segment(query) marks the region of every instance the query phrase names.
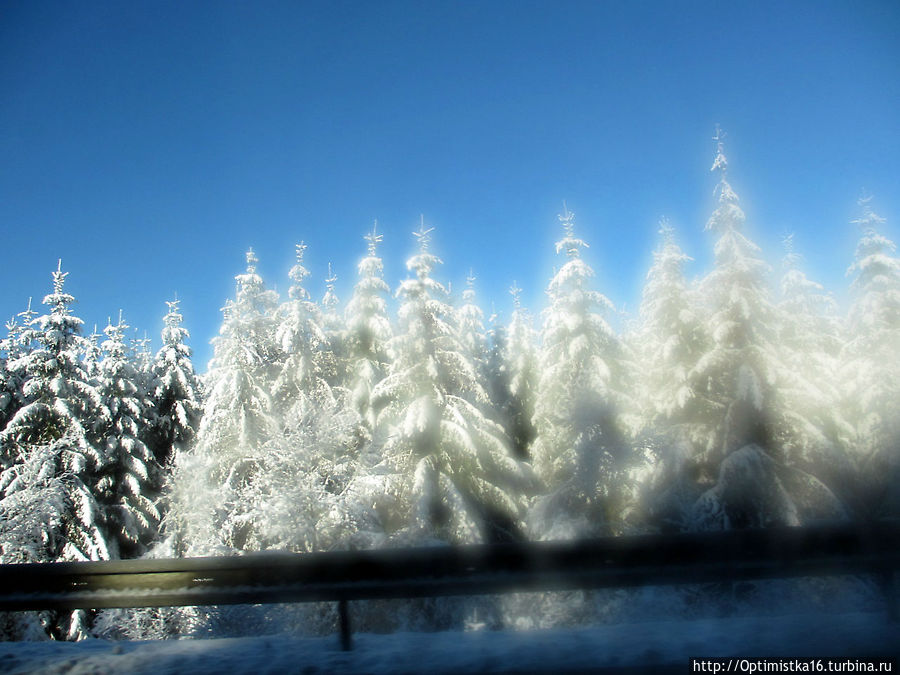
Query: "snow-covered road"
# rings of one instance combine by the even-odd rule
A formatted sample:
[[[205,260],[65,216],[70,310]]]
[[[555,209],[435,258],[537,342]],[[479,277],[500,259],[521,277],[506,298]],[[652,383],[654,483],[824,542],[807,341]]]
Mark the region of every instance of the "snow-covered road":
[[[897,657],[900,652],[900,624],[891,624],[881,614],[855,613],[648,622],[602,626],[573,630],[367,634],[355,635],[352,652],[340,652],[337,637],[307,638],[288,636],[147,642],[113,642],[94,640],[77,643],[0,643],[0,671],[7,673],[39,673],[77,675],[123,673],[162,675],[169,673],[251,673],[261,675],[268,673],[389,673],[572,672],[614,672],[621,668],[629,672],[688,672],[688,658],[719,656],[765,657],[778,656],[827,658]]]

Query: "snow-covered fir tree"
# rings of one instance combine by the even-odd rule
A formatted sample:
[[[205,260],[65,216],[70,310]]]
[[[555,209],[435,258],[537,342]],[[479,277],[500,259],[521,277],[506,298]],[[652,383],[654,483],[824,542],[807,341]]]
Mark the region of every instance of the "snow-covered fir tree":
[[[483,377],[486,371],[488,352],[488,342],[484,325],[484,314],[477,302],[474,272],[470,270],[466,280],[466,286],[462,294],[462,303],[456,312],[456,322],[460,344],[464,354],[472,364],[478,377]]]
[[[704,427],[695,424],[695,420],[711,417],[710,402],[697,394],[704,387],[694,366],[710,346],[710,339],[704,329],[695,291],[686,283],[683,266],[691,259],[677,244],[673,227],[664,218],[660,224],[660,242],[647,275],[640,308],[640,325],[636,339],[636,349],[641,363],[639,397],[645,423],[644,433],[652,449],[654,464],[642,505],[655,527],[680,529],[686,526],[689,509],[700,494],[695,479],[698,453],[705,447]]]
[[[566,209],[560,217],[565,236],[556,243],[557,254],[564,253],[565,261],[548,284],[549,307],[545,310],[540,358],[540,377],[536,393],[534,422],[538,435],[533,447],[534,466],[549,492],[532,507],[530,518],[531,531],[537,538],[562,538],[580,535],[622,532],[630,488],[627,478],[632,456],[621,412],[626,397],[621,389],[625,379],[623,348],[603,315],[614,307],[605,296],[590,287],[594,272],[581,256],[581,250],[588,245],[574,233],[574,215]]]
[[[33,319],[31,337],[37,346],[19,357],[9,366],[23,373],[22,392],[23,405],[8,423],[2,434],[3,442],[24,457],[33,446],[65,439],[72,445],[65,454],[65,469],[78,476],[89,476],[103,465],[104,457],[98,446],[98,425],[106,416],[100,396],[89,380],[81,361],[85,341],[80,335],[82,320],[71,313],[70,308],[75,299],[63,289],[67,273],[61,272],[61,264],[53,275],[53,292],[43,299],[50,309],[48,314]]]
[[[347,347],[350,372],[349,377],[350,403],[370,429],[374,429],[377,411],[372,408],[371,391],[387,374],[388,360],[387,345],[393,333],[387,311],[387,295],[391,292],[383,277],[383,263],[376,250],[383,237],[376,232],[377,224],[365,238],[368,244],[367,254],[358,265],[358,279],[351,299],[346,308]]]
[[[144,412],[139,389],[143,379],[134,362],[129,357],[125,336],[128,326],[124,323],[121,312],[117,324],[109,324],[104,331],[107,337],[102,346],[104,356],[99,366],[100,372],[98,389],[109,415],[100,432],[104,443],[104,461],[94,489],[104,513],[109,542],[115,542],[117,557],[133,558],[143,554],[157,536],[160,517],[155,501],[158,491],[159,470],[153,455],[140,438]]]
[[[101,336],[95,324],[91,333],[87,338],[84,345],[85,352],[82,359],[85,371],[90,379],[95,381],[99,379],[100,375],[100,363],[102,359]]]
[[[243,484],[252,479],[264,445],[277,433],[277,422],[271,393],[272,373],[278,352],[274,340],[273,314],[277,304],[277,294],[266,289],[262,279],[256,272],[257,258],[251,249],[247,254],[247,272],[236,276],[237,287],[235,299],[228,302],[223,310],[224,319],[219,335],[213,340],[214,354],[207,376],[207,397],[194,451],[178,455],[170,496],[170,510],[167,516],[167,532],[176,539],[170,546],[175,553],[219,550],[221,546],[240,548],[246,534],[235,519],[240,515],[239,495]]]
[[[26,309],[6,322],[7,336],[0,344],[0,355],[2,355],[2,367],[0,371],[0,432],[21,407],[23,400],[22,385],[26,378],[25,367],[29,361],[26,357],[34,347],[35,326],[34,321],[38,314],[32,308],[32,298],[29,297]],[[4,442],[0,451],[0,467],[7,467],[11,461],[12,451]]]
[[[873,211],[870,197],[859,200],[863,214],[853,222],[862,230],[854,260],[847,273],[854,276],[851,288],[854,298],[848,319],[850,337],[843,354],[843,379],[846,399],[843,408],[855,431],[851,452],[859,467],[863,482],[860,507],[867,516],[897,515],[900,511],[900,451],[900,361],[897,357],[900,352],[900,259],[896,255],[896,245],[880,232],[885,220]]]
[[[21,328],[14,318],[6,322],[7,336],[0,341],[0,430],[4,429],[7,422],[14,414],[17,407],[19,396],[19,379],[14,372],[10,372],[9,362],[17,360],[19,345],[19,335]],[[0,448],[0,467],[6,466],[6,453]]]
[[[309,419],[323,403],[333,403],[334,396],[330,383],[336,376],[334,356],[330,348],[329,338],[322,325],[321,309],[312,301],[304,284],[309,274],[303,263],[306,245],[301,243],[296,246],[296,262],[289,274],[292,284],[289,290],[289,299],[279,309],[275,336],[278,347],[284,355],[275,385],[275,394],[277,407],[283,416],[300,422]]]
[[[340,313],[340,301],[336,292],[337,275],[332,271],[332,264],[328,262],[328,275],[326,279],[326,290],[321,302],[322,311],[321,318],[322,330],[326,338],[326,347],[321,354],[323,369],[327,380],[333,389],[343,386],[348,376],[349,365],[346,344],[346,329],[343,318]]]
[[[841,396],[839,379],[834,377],[840,366],[839,357],[843,342],[840,321],[836,312],[836,303],[820,284],[808,278],[801,268],[802,257],[795,251],[793,234],[785,238],[777,322],[777,349],[780,366],[778,384],[780,404],[776,419],[777,437],[787,464],[814,476],[838,496],[844,505],[853,506],[858,489],[856,472],[847,452],[853,437],[853,426],[846,422],[840,406]],[[836,517],[843,508],[819,499],[819,509],[825,510],[813,515],[820,518]]]
[[[75,298],[64,289],[67,273],[62,272],[61,263],[53,274],[53,291],[43,299],[50,312],[31,321],[33,349],[21,355],[12,366],[24,375],[21,387],[22,406],[9,421],[0,438],[14,463],[0,474],[0,491],[4,503],[1,514],[4,544],[0,562],[31,562],[109,559],[114,551],[105,534],[103,514],[95,496],[95,480],[107,461],[99,431],[109,418],[100,394],[89,380],[81,361],[85,340],[80,334],[83,321],[71,313],[70,307]],[[42,624],[53,637],[79,639],[88,635],[89,615],[82,609],[63,616],[50,615]],[[37,508],[24,519],[17,522],[15,515],[30,504]],[[45,523],[38,525],[31,516],[39,513],[47,518]]]
[[[73,512],[72,485],[67,473],[59,471],[61,449],[57,443],[33,445],[28,453],[17,458],[17,464],[0,471],[0,564],[42,563],[58,561],[68,545],[68,539],[71,527],[80,527],[71,521],[79,516]],[[77,615],[74,622],[69,615],[60,616],[57,612],[0,612],[0,637],[4,640],[44,640],[48,638],[63,639],[69,634],[69,628],[74,628],[71,634],[74,638],[86,636],[83,614]],[[99,530],[96,534],[98,540],[103,540]]]
[[[521,290],[514,282],[510,290],[513,301],[513,311],[499,358],[505,367],[503,391],[500,404],[506,428],[512,444],[514,455],[522,459],[528,459],[531,455],[531,446],[537,434],[533,423],[536,393],[539,375],[539,368],[536,336],[531,315],[522,305],[520,296]]]
[[[152,417],[146,434],[147,442],[159,466],[168,467],[178,453],[185,452],[190,448],[198,430],[202,411],[202,389],[191,360],[192,352],[186,341],[190,334],[183,324],[183,317],[179,310],[179,300],[167,301],[168,311],[164,318],[164,326],[161,337],[163,345],[156,355],[152,368],[152,388],[150,395],[152,406]]]
[[[727,180],[727,160],[724,154],[722,132],[717,130],[715,159],[711,170],[720,173],[716,190],[718,205],[705,227],[717,235],[714,267],[701,284],[701,294],[707,306],[706,332],[712,337],[711,348],[697,361],[695,377],[706,386],[694,393],[703,399],[694,420],[697,437],[704,441],[699,455],[698,472],[701,484],[710,486],[693,506],[691,515],[692,527],[700,529],[734,528],[798,523],[797,511],[777,474],[778,465],[784,458],[776,441],[775,422],[778,406],[776,380],[778,369],[777,356],[773,348],[775,315],[766,283],[767,265],[759,256],[759,248],[742,232],[745,216],[739,205],[739,199]]]
[[[143,337],[130,339],[129,355],[134,365],[139,397],[145,408],[149,408],[151,404],[149,399],[153,386],[153,374],[152,370],[154,359],[151,347],[152,341],[145,332]]]
[[[388,376],[373,390],[372,401],[379,413],[378,426],[386,439],[380,463],[372,469],[375,476],[375,507],[386,532],[414,542],[435,538],[452,543],[514,537],[522,514],[523,498],[532,481],[527,467],[513,459],[502,428],[487,418],[473,401],[481,403],[488,399],[474,368],[459,340],[446,288],[431,276],[440,259],[429,250],[431,229],[425,229],[424,222],[415,234],[420,250],[407,261],[407,268],[416,275],[400,283],[397,294],[401,301],[398,333],[389,344],[392,357]]]

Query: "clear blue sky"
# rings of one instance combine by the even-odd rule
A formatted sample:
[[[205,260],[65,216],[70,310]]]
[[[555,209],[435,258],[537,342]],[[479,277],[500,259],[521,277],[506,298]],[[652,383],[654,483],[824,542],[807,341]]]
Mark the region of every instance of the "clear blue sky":
[[[842,294],[856,234],[850,224],[861,188],[875,194],[875,209],[890,220],[885,232],[897,240],[900,207],[900,2],[732,2],[502,2],[20,2],[0,4],[0,224],[4,262],[0,315],[4,320],[47,292],[57,258],[62,257],[79,314],[90,326],[123,309],[128,322],[158,340],[166,301],[178,292],[201,371],[248,246],[256,248],[266,282],[285,291],[295,241],[307,240],[311,291],[321,298],[326,263],[334,261],[342,301],[349,295],[365,234],[376,217],[385,235],[386,278],[393,288],[402,277],[420,212],[435,228],[435,247],[446,263],[437,275],[458,289],[472,266],[484,304],[509,312],[508,287],[515,278],[533,309],[541,308],[563,198],[574,212],[601,290],[620,306],[635,309],[661,214],[672,219],[699,275],[707,269],[711,241],[702,228],[712,207],[712,130],[718,121],[727,130],[731,181],[744,202],[750,234],[776,259],[781,236],[793,230],[810,274]]]

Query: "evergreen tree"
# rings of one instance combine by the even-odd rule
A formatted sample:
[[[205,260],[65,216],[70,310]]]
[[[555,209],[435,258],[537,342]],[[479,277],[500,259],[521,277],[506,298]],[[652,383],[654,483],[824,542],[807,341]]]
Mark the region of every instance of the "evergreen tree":
[[[777,475],[777,467],[784,459],[776,442],[775,419],[779,405],[776,388],[777,358],[772,345],[775,314],[765,282],[768,267],[758,256],[759,248],[742,233],[745,217],[736,194],[726,180],[727,162],[723,148],[723,134],[716,131],[717,153],[712,169],[721,175],[717,188],[718,205],[705,227],[719,236],[715,249],[715,266],[701,286],[702,297],[708,303],[706,331],[712,338],[712,345],[695,366],[697,381],[704,383],[703,389],[694,393],[703,398],[700,413],[694,418],[699,438],[705,440],[699,459],[699,481],[710,487],[694,505],[691,516],[692,526],[701,529],[735,528],[776,524],[794,524],[798,522],[797,511]]]
[[[852,426],[845,421],[840,406],[840,386],[833,374],[838,371],[842,337],[834,300],[821,285],[809,279],[800,268],[801,257],[794,249],[793,234],[784,240],[785,254],[782,264],[781,300],[778,306],[777,339],[778,358],[780,364],[778,386],[781,404],[777,417],[777,439],[787,464],[819,479],[845,503],[852,505],[856,501],[857,477],[852,462],[846,453],[853,435]],[[815,517],[826,518],[842,515],[843,508],[820,501]],[[794,480],[794,492],[799,487]]]
[[[373,405],[381,410],[377,423],[386,440],[381,461],[373,473],[382,478],[372,498],[386,532],[415,540],[432,538],[456,542],[512,537],[522,511],[522,498],[531,481],[526,467],[512,458],[501,427],[488,419],[472,401],[486,402],[486,394],[459,340],[446,288],[431,276],[440,259],[429,251],[431,229],[425,229],[424,222],[415,234],[420,250],[407,261],[407,266],[416,276],[401,283],[396,294],[403,300],[399,312],[399,331],[390,344],[392,359],[388,376],[372,392]]]
[[[855,297],[848,318],[850,338],[843,353],[846,402],[844,407],[849,420],[856,430],[851,449],[864,481],[861,507],[867,515],[897,515],[900,511],[900,452],[900,371],[897,356],[900,351],[900,259],[895,255],[896,245],[878,231],[886,221],[872,210],[870,197],[859,200],[863,212],[860,218],[853,221],[862,231],[848,274],[855,275],[851,288]]]
[[[140,426],[144,412],[139,396],[140,374],[129,356],[125,340],[126,325],[120,313],[117,325],[109,324],[104,331],[108,339],[103,343],[104,357],[100,364],[100,377],[99,392],[109,413],[102,435],[105,440],[105,462],[96,484],[95,493],[103,507],[110,541],[116,541],[118,552],[125,558],[136,557],[144,553],[157,535],[160,515],[154,501],[157,486],[152,483],[160,472],[152,454],[140,438]]]
[[[16,367],[22,374],[22,404],[0,435],[0,440],[14,463],[0,475],[0,492],[3,496],[5,518],[12,517],[20,509],[36,504],[44,497],[48,500],[39,512],[49,520],[37,528],[30,513],[20,524],[21,529],[4,537],[3,562],[94,560],[110,559],[112,550],[103,531],[103,515],[92,491],[98,474],[107,462],[98,431],[108,421],[108,413],[96,388],[91,384],[81,361],[85,341],[80,335],[82,320],[72,314],[70,308],[75,299],[64,290],[66,274],[61,271],[61,262],[53,276],[53,291],[43,299],[50,312],[31,320],[29,339],[34,341],[34,348],[17,359]],[[54,637],[79,639],[88,635],[89,615],[82,609],[63,617],[49,616],[43,625]],[[17,529],[14,520],[3,524],[4,530]]]
[[[471,270],[466,280],[466,287],[462,294],[462,304],[456,312],[456,324],[458,328],[459,342],[464,354],[472,364],[477,375],[482,376],[486,372],[488,352],[488,343],[484,326],[484,314],[477,303],[474,285],[476,278]]]
[[[372,408],[371,391],[386,376],[388,365],[387,344],[393,334],[388,316],[386,295],[391,291],[383,278],[383,263],[377,252],[377,246],[382,240],[382,235],[376,233],[377,222],[371,233],[365,236],[368,245],[367,254],[358,265],[359,279],[346,309],[347,345],[351,371],[350,380],[350,403],[370,429],[374,429],[377,411]]]
[[[510,290],[513,300],[513,311],[506,337],[500,356],[506,370],[506,383],[504,395],[504,417],[507,421],[507,432],[512,442],[514,455],[522,459],[528,459],[531,455],[531,447],[536,435],[533,419],[539,371],[536,337],[530,313],[522,306],[520,297],[521,289],[514,283]]]
[[[588,245],[574,234],[574,215],[567,210],[560,217],[565,236],[555,245],[557,253],[564,252],[566,261],[551,279],[547,291],[551,303],[544,315],[540,361],[541,372],[536,395],[534,423],[538,433],[533,452],[535,467],[549,493],[535,504],[530,517],[533,534],[541,538],[555,538],[591,533],[614,533],[622,530],[629,488],[627,474],[631,459],[621,412],[625,397],[620,388],[625,377],[623,348],[602,313],[612,309],[612,304],[605,296],[589,288],[593,271],[581,257],[581,250]]]
[[[245,483],[252,480],[265,444],[275,435],[277,426],[272,398],[270,394],[272,365],[278,353],[273,340],[273,315],[278,296],[265,289],[263,281],[256,271],[257,258],[251,249],[247,254],[247,271],[236,276],[237,287],[235,299],[228,302],[223,310],[224,319],[219,336],[213,340],[214,354],[208,375],[208,393],[194,451],[178,456],[170,496],[170,511],[167,517],[168,531],[175,539],[170,547],[178,554],[189,552],[213,552],[223,547],[240,549],[248,533],[241,523],[240,493]]]
[[[335,289],[337,278],[332,269],[331,263],[329,263],[326,281],[326,291],[321,302],[322,310],[322,330],[326,338],[326,346],[321,355],[323,359],[323,370],[330,385],[334,389],[343,387],[347,380],[349,366],[347,362],[348,357],[346,349],[346,328],[342,317],[339,311],[340,302]]]
[[[11,369],[9,363],[15,361],[18,357],[20,327],[14,317],[6,322],[7,337],[0,341],[0,432],[5,427],[8,420],[14,415],[19,398],[19,379]],[[0,467],[6,466],[6,454],[4,450],[0,455]]]
[[[34,346],[35,327],[34,323],[37,313],[31,307],[33,298],[29,298],[26,310],[6,322],[7,336],[0,344],[0,355],[2,355],[2,367],[0,367],[0,431],[4,430],[9,420],[12,419],[23,403],[23,396],[22,386],[26,378],[25,367],[28,362],[27,358]],[[12,450],[3,443],[0,453],[0,467],[7,467],[12,460]]]
[[[334,397],[329,382],[335,378],[334,360],[318,306],[311,300],[304,283],[309,274],[303,263],[306,245],[302,243],[296,246],[296,263],[291,269],[289,275],[293,283],[289,290],[289,300],[280,307],[275,337],[278,345],[284,356],[275,386],[276,402],[284,417],[300,424],[314,416],[320,405],[333,402]]]
[[[194,371],[191,359],[192,350],[185,342],[190,333],[182,325],[183,318],[179,310],[179,300],[167,301],[168,311],[164,318],[164,326],[161,337],[163,345],[157,354],[151,371],[153,386],[151,397],[153,415],[151,424],[148,429],[148,443],[159,466],[168,467],[178,453],[187,451],[193,442],[199,425],[202,412],[202,392],[200,382]]]
[[[713,417],[708,401],[697,393],[703,390],[703,384],[694,366],[710,346],[710,339],[704,330],[695,294],[684,279],[684,265],[691,260],[676,243],[673,229],[665,219],[660,224],[660,244],[655,252],[653,265],[647,274],[640,310],[641,325],[638,332],[636,349],[640,357],[640,398],[646,427],[644,432],[653,448],[654,462],[644,506],[652,523],[664,529],[684,527],[690,507],[700,494],[695,481],[698,455],[705,447],[704,427],[695,424],[695,420]]]
[[[138,388],[138,397],[141,402],[142,408],[149,411],[152,407],[151,394],[154,387],[153,368],[154,359],[151,347],[152,341],[145,332],[142,338],[133,338],[127,353],[128,358],[132,361],[136,376],[135,383]],[[149,418],[142,418],[139,424],[143,436],[150,422]]]
[[[23,373],[22,395],[24,404],[7,425],[2,434],[4,442],[13,444],[21,455],[26,453],[30,445],[52,442],[67,436],[74,444],[68,456],[70,464],[65,468],[82,477],[102,466],[104,459],[97,447],[97,425],[106,415],[99,394],[91,384],[81,361],[84,340],[80,334],[82,320],[71,314],[70,307],[75,299],[64,291],[65,276],[60,267],[53,275],[54,291],[43,299],[51,312],[32,320],[34,331],[30,334],[37,346],[19,358],[24,360],[14,366]]]
[[[100,342],[100,335],[97,331],[97,327],[95,323],[92,333],[88,337],[84,344],[85,352],[83,358],[83,364],[86,372],[91,381],[97,381],[100,377],[100,363],[102,359],[102,350]]]

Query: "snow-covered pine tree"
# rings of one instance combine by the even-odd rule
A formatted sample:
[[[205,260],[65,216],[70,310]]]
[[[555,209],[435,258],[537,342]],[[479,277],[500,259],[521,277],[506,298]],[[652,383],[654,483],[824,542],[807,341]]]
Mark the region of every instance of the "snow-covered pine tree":
[[[696,394],[704,387],[694,366],[711,345],[703,326],[694,290],[689,287],[684,276],[684,265],[692,259],[676,244],[674,227],[664,218],[659,225],[660,242],[647,275],[640,308],[640,324],[636,337],[636,349],[641,364],[639,394],[647,439],[655,461],[643,501],[650,524],[663,529],[680,529],[685,527],[688,511],[699,495],[699,489],[694,479],[698,452],[704,448],[706,439],[696,432],[704,430],[693,422],[710,417],[709,402]]]
[[[727,180],[727,160],[724,154],[722,132],[717,129],[715,159],[711,170],[720,172],[717,188],[718,205],[705,227],[717,235],[714,268],[701,283],[701,295],[707,304],[706,332],[712,337],[712,346],[696,363],[696,380],[706,384],[696,395],[704,399],[694,422],[698,436],[706,441],[698,458],[699,481],[710,486],[692,507],[691,526],[698,529],[735,528],[798,523],[796,508],[777,476],[778,465],[784,458],[776,443],[775,420],[780,404],[777,398],[776,381],[778,366],[773,346],[775,310],[770,301],[765,279],[769,267],[758,257],[759,248],[742,233],[745,216],[738,203],[739,199]]]
[[[100,335],[95,324],[92,332],[85,341],[84,346],[85,352],[82,360],[86,372],[91,381],[97,381],[100,377],[100,363],[102,359],[102,352]]]
[[[185,341],[189,336],[187,329],[182,325],[183,317],[179,310],[178,299],[166,303],[168,307],[161,336],[163,345],[156,355],[152,368],[152,389],[150,393],[153,415],[147,431],[147,443],[160,467],[167,468],[178,453],[187,451],[191,446],[198,430],[202,412],[202,393],[200,381],[195,373],[191,359],[192,351]]]
[[[289,275],[293,283],[289,290],[289,299],[278,310],[279,319],[275,335],[278,347],[284,355],[275,384],[276,406],[288,424],[301,424],[314,416],[320,406],[333,404],[334,396],[329,381],[334,379],[334,356],[330,349],[329,339],[322,325],[322,315],[316,303],[312,301],[304,283],[309,274],[303,263],[306,245],[302,242],[296,246],[296,263],[291,269]]]
[[[136,337],[131,339],[128,351],[134,367],[137,378],[136,382],[139,386],[139,395],[145,406],[149,406],[149,396],[153,386],[153,377],[152,368],[154,359],[151,347],[153,342],[144,331],[143,337]]]
[[[66,473],[59,471],[59,448],[52,445],[34,445],[25,456],[18,457],[15,465],[0,471],[0,539],[0,564],[43,563],[56,561],[66,545],[68,533],[67,523],[75,517]],[[67,615],[60,616],[55,612],[0,612],[0,640],[45,640],[49,637],[64,639],[68,632],[67,624],[72,625],[71,617]],[[78,637],[78,628],[83,624],[76,620],[74,637]]]
[[[326,290],[321,302],[322,312],[321,318],[323,331],[326,338],[327,346],[322,353],[323,372],[332,389],[340,389],[346,385],[349,367],[346,345],[346,326],[339,310],[340,302],[336,292],[337,275],[333,272],[332,263],[328,262],[328,275],[326,279]]]
[[[302,286],[307,274],[302,265],[303,245],[291,273],[290,300],[280,307],[280,322],[275,331],[264,329],[263,321],[271,321],[274,296],[265,290],[254,269],[256,259],[250,256],[248,272],[238,277],[239,286],[236,300],[229,304],[209,375],[209,395],[194,451],[178,452],[167,524],[171,534],[165,548],[176,553],[255,551],[273,548],[303,552],[346,546],[355,529],[354,516],[345,499],[346,488],[355,472],[359,422],[356,413],[339,405],[323,375],[322,356],[330,354],[318,310]],[[277,406],[267,391],[267,375],[273,362],[280,373],[275,383],[280,396]],[[201,612],[193,619],[219,622],[223,616]],[[277,352],[268,344],[273,332],[278,341]]]
[[[278,353],[274,340],[273,314],[277,304],[277,294],[266,289],[262,279],[256,272],[257,259],[251,248],[247,254],[247,271],[235,277],[237,285],[235,300],[226,303],[220,335],[213,339],[214,353],[207,376],[207,397],[194,451],[177,455],[167,518],[167,533],[174,538],[169,546],[175,554],[212,552],[218,550],[240,549],[248,534],[240,523],[241,505],[237,503],[243,484],[250,481],[256,469],[263,446],[278,432],[275,411],[271,395],[272,370]]]
[[[840,322],[836,313],[836,303],[821,285],[809,279],[799,267],[803,257],[794,249],[794,235],[785,238],[777,327],[777,351],[780,364],[778,386],[781,404],[776,419],[777,437],[786,463],[820,480],[846,504],[853,505],[858,488],[856,472],[847,452],[854,434],[853,426],[845,421],[840,405],[841,398],[840,383],[834,376],[840,365],[839,356],[843,344]],[[841,515],[845,510],[832,499],[823,500],[820,495],[814,517],[825,518]],[[809,489],[801,490],[795,480],[788,491],[809,493]]]
[[[20,398],[20,378],[10,370],[8,363],[17,359],[20,345],[19,341],[22,328],[13,317],[6,322],[7,336],[0,341],[0,432],[4,429],[8,420],[14,415]],[[7,466],[5,450],[0,449],[0,468]]]
[[[456,322],[459,342],[464,354],[473,366],[477,375],[482,379],[486,372],[488,352],[488,343],[484,325],[484,313],[478,305],[476,297],[474,272],[470,270],[466,280],[466,286],[462,294],[462,303],[456,312]]]
[[[399,312],[399,332],[390,342],[392,360],[388,376],[372,392],[373,407],[381,409],[377,424],[387,440],[383,448],[383,459],[373,470],[375,487],[372,499],[386,532],[401,540],[467,542],[512,537],[523,512],[523,500],[532,480],[527,466],[512,458],[502,427],[488,419],[472,401],[482,402],[487,398],[473,366],[460,345],[446,288],[431,276],[440,259],[429,250],[431,229],[425,229],[424,220],[415,234],[420,250],[407,261],[407,268],[416,275],[400,283],[397,293],[402,302]]]
[[[349,381],[350,403],[370,430],[374,429],[377,412],[371,407],[371,391],[387,374],[388,360],[387,345],[392,335],[390,320],[387,313],[387,295],[391,292],[383,277],[383,263],[376,250],[383,237],[376,232],[377,222],[371,232],[364,237],[368,243],[367,254],[358,265],[358,280],[351,299],[346,308],[347,346],[350,371]]]
[[[85,339],[80,335],[82,320],[71,313],[70,307],[75,298],[64,290],[67,273],[61,271],[61,262],[53,276],[53,291],[43,299],[50,312],[31,320],[29,339],[34,341],[34,348],[21,354],[11,366],[23,374],[22,405],[0,435],[0,441],[15,460],[0,476],[0,486],[6,517],[12,519],[1,524],[5,532],[2,562],[94,560],[110,559],[111,549],[103,530],[103,514],[91,490],[105,461],[98,430],[109,419],[100,395],[90,382],[81,361]],[[44,623],[46,630],[55,637],[77,639],[88,636],[87,612],[79,610],[63,617],[50,616]],[[45,497],[47,522],[35,529],[31,516],[20,520],[14,518],[18,509],[37,504]]]
[[[864,481],[861,508],[869,516],[899,515],[900,510],[900,375],[900,259],[895,255],[896,245],[879,231],[886,221],[874,212],[871,206],[871,196],[860,200],[862,216],[852,222],[862,230],[854,260],[847,273],[854,276],[851,289],[855,297],[848,317],[849,339],[842,356],[846,398],[844,409],[856,432],[851,451],[859,466]]]
[[[38,313],[32,310],[32,298],[29,297],[26,310],[6,322],[7,336],[0,344],[0,353],[3,357],[0,393],[0,431],[4,430],[6,425],[22,405],[23,399],[22,385],[26,377],[24,368],[28,361],[22,357],[26,356],[33,350],[35,329],[34,320]],[[8,467],[12,459],[12,449],[8,453],[5,443],[0,450],[0,468]]]
[[[626,397],[623,391],[625,372],[623,348],[603,314],[612,309],[612,303],[602,294],[589,288],[593,271],[580,255],[587,243],[574,234],[574,214],[565,209],[560,218],[565,236],[555,244],[557,253],[565,253],[565,262],[548,284],[549,307],[545,310],[540,358],[540,377],[536,394],[534,422],[538,434],[533,449],[534,465],[548,492],[532,506],[529,520],[532,533],[539,538],[562,538],[590,534],[614,534],[622,531],[630,488],[627,474],[631,461],[631,452],[621,414]]]
[[[104,354],[100,366],[99,392],[109,414],[100,434],[105,442],[105,459],[94,489],[104,512],[109,542],[116,542],[117,557],[130,558],[142,555],[157,537],[160,517],[155,501],[157,496],[159,469],[151,452],[140,438],[141,424],[144,414],[139,388],[143,379],[129,355],[125,339],[127,328],[120,313],[117,325],[108,324],[104,331],[107,338],[102,345]]]
[[[539,369],[536,336],[531,315],[522,305],[520,296],[521,290],[514,282],[510,290],[513,301],[513,311],[499,356],[503,364],[504,374],[502,412],[507,432],[512,443],[514,455],[521,459],[528,459],[531,455],[531,446],[536,435],[533,420]]]

